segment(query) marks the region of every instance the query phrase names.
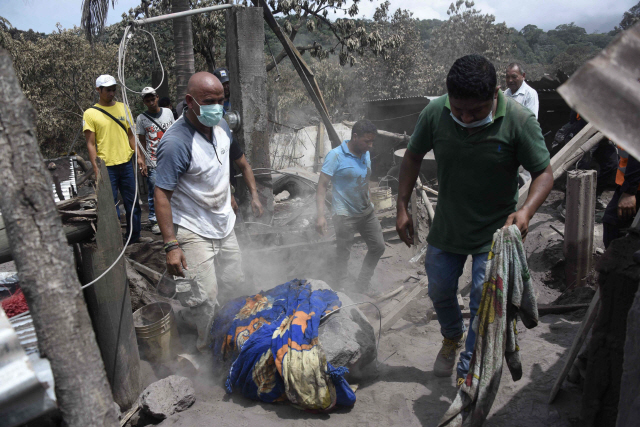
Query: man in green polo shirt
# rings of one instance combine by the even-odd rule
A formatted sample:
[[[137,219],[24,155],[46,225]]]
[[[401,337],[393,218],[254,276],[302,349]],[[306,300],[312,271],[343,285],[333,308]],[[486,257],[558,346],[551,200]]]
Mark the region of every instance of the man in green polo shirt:
[[[465,342],[463,317],[456,299],[459,278],[468,255],[473,256],[472,285],[470,297],[471,325],[478,308],[481,297],[486,263],[494,232],[504,226],[516,224],[525,238],[530,219],[549,194],[553,181],[550,159],[539,125],[533,113],[507,97],[498,89],[495,68],[486,58],[478,55],[470,55],[457,59],[447,75],[447,94],[431,102],[420,115],[401,165],[396,227],[401,239],[408,245],[413,244],[413,226],[407,207],[424,155],[433,148],[437,166],[439,192],[434,221],[428,236],[425,266],[429,284],[428,290],[436,311],[444,340],[434,366],[435,376],[448,376],[452,374],[457,352],[464,345],[457,368],[458,384],[466,376],[475,342],[475,332],[470,328]],[[532,181],[529,194],[523,206],[516,211],[518,195],[518,169],[521,165],[532,174]]]

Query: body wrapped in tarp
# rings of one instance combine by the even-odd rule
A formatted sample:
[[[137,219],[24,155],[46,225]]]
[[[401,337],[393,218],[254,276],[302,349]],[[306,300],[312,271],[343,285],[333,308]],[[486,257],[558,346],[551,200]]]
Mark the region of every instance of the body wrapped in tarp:
[[[233,361],[229,370],[226,385],[227,391],[240,390],[245,397],[266,402],[289,402],[305,410],[326,411],[338,404],[348,406],[355,404],[355,396],[342,376],[347,368],[335,368],[328,363],[318,339],[318,332],[321,316],[340,307],[341,301],[333,290],[313,290],[307,281],[296,279],[271,289],[245,298],[234,299],[219,310],[212,326],[214,363],[224,366],[225,362]]]

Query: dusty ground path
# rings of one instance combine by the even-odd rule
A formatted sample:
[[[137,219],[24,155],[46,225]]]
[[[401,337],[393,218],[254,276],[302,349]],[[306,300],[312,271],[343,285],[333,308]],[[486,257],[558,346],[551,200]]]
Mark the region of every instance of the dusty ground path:
[[[380,369],[377,376],[359,385],[356,405],[349,409],[341,408],[329,414],[309,414],[285,404],[266,404],[245,399],[238,393],[227,395],[220,382],[207,377],[196,381],[197,401],[188,411],[174,415],[158,425],[165,426],[194,426],[205,425],[228,426],[312,426],[321,425],[344,426],[435,426],[456,394],[454,379],[438,378],[433,375],[432,366],[439,348],[441,337],[435,322],[425,325],[415,325],[401,320],[396,328],[383,336],[380,353],[382,359],[397,351]],[[508,372],[504,372],[499,392],[486,426],[575,426],[579,411],[580,392],[575,389],[563,390],[554,405],[547,405],[549,391],[561,367],[561,360],[572,340],[579,322],[555,315],[544,316],[538,328],[525,331],[521,324],[521,342],[524,375],[521,381],[513,383]]]
[[[163,421],[160,426],[192,426],[205,425],[228,426],[310,426],[321,425],[344,426],[435,426],[456,395],[455,378],[438,378],[433,375],[433,364],[442,340],[437,321],[424,323],[424,306],[419,302],[393,328],[382,336],[379,353],[380,366],[376,374],[358,385],[357,402],[353,408],[340,408],[329,414],[308,414],[288,405],[265,404],[246,399],[237,392],[229,396],[223,387],[224,380],[212,378],[204,373],[194,378],[198,399],[192,407]],[[528,330],[520,323],[518,327],[524,378],[514,383],[505,366],[499,392],[485,426],[578,426],[581,394],[577,386],[565,385],[553,405],[547,405],[548,396],[584,314],[584,310],[576,313],[543,316],[536,328]],[[525,243],[539,304],[552,303],[561,294],[562,268],[562,238],[550,225],[560,230],[565,228],[557,209],[563,195],[555,191],[531,223],[529,236]],[[383,294],[404,285],[412,285],[416,280],[403,281],[411,274],[418,276],[420,270],[407,262],[415,253],[395,238],[387,242],[387,249],[376,271],[370,295]],[[331,248],[324,248],[308,255],[306,264],[298,260],[257,267],[262,274],[254,275],[257,289],[266,289],[296,277],[310,277],[327,280],[327,261],[332,253]],[[366,249],[363,243],[354,247],[351,260],[356,275]],[[377,332],[378,322],[375,310],[364,310]],[[346,291],[354,301],[372,300],[368,296]],[[470,279],[468,266],[459,283],[462,288]],[[596,244],[601,246],[601,227],[596,226]]]

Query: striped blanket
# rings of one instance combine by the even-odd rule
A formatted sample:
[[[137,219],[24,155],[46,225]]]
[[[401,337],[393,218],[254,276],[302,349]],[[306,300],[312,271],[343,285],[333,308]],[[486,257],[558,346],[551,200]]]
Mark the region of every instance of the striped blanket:
[[[504,357],[514,382],[522,377],[522,370],[517,339],[516,322],[518,315],[525,326],[530,329],[538,325],[538,315],[537,306],[520,232],[516,224],[499,230],[494,234],[491,251],[489,255],[480,306],[472,326],[477,336],[468,374],[455,399],[438,425],[448,427],[481,426],[487,418],[499,388]]]

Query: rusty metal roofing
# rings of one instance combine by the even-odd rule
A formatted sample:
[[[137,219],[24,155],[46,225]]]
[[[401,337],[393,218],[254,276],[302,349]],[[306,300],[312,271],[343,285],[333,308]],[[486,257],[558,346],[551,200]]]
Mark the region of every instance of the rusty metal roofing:
[[[615,142],[621,145],[633,156],[640,159],[640,101],[640,22],[618,36],[610,45],[597,56],[583,65],[558,91],[568,103],[594,126]]]

